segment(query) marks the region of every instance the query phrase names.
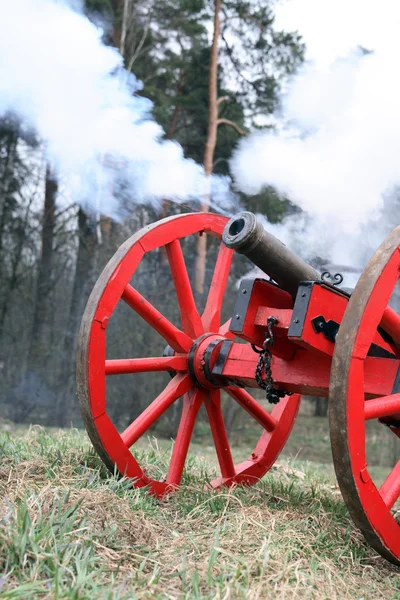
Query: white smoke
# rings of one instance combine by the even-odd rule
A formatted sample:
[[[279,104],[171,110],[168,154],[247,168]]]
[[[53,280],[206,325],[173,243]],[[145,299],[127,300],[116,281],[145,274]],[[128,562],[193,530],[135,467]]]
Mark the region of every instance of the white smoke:
[[[397,0],[378,2],[371,0],[291,0],[284,6],[280,24],[290,28],[297,28],[304,38],[309,51],[307,64],[291,85],[283,101],[282,110],[286,124],[274,133],[257,133],[241,141],[231,165],[237,186],[244,192],[257,194],[265,185],[273,185],[315,218],[307,230],[307,243],[325,243],[327,252],[336,261],[343,262],[343,252],[350,254],[346,262],[364,260],[360,251],[354,257],[355,249],[365,243],[369,229],[362,225],[381,217],[384,195],[400,182],[400,80],[398,76],[400,4]],[[376,243],[376,234],[370,229],[371,236]],[[366,54],[360,46],[373,52]],[[399,223],[392,221],[392,228]]]
[[[101,187],[102,211],[112,215],[117,209],[112,196],[121,180],[129,189],[133,201],[138,202],[167,197],[179,200],[202,196],[206,188],[203,168],[193,161],[184,159],[182,149],[176,142],[162,140],[163,130],[150,116],[151,102],[133,93],[140,89],[140,83],[131,75],[122,70],[122,59],[116,49],[103,45],[100,31],[84,16],[74,11],[64,3],[50,0],[6,0],[0,20],[0,116],[10,111],[20,116],[44,141],[48,158],[63,179],[69,194],[75,200],[95,204]]]

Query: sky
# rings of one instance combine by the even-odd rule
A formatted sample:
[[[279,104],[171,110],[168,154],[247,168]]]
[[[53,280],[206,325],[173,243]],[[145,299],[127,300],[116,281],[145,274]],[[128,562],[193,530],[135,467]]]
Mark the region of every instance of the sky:
[[[325,68],[337,58],[346,56],[358,43],[369,49],[379,48],[383,50],[387,48],[392,49],[394,40],[399,37],[400,9],[400,2],[395,0],[282,0],[276,9],[276,23],[278,28],[293,30],[298,30],[305,40],[307,47],[307,58],[314,62],[321,68]]]

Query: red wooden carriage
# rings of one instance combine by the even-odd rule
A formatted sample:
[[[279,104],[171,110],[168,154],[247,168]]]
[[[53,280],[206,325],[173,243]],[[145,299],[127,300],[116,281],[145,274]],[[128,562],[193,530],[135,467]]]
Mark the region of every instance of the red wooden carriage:
[[[333,460],[340,488],[352,518],[370,544],[392,563],[400,564],[400,529],[395,507],[400,495],[400,460],[381,486],[376,485],[368,467],[366,452],[366,421],[376,420],[400,437],[400,316],[388,305],[400,274],[400,226],[394,230],[375,253],[351,293],[326,280],[263,229],[252,214],[245,212],[231,219],[209,213],[186,214],[161,220],[139,231],[123,244],[105,268],[93,290],[85,310],[80,333],[77,370],[79,399],[85,424],[92,443],[107,466],[131,479],[135,487],[146,487],[159,498],[179,486],[194,426],[201,404],[206,408],[221,475],[210,484],[215,488],[237,484],[253,485],[270,469],[288,438],[298,412],[301,395],[329,396],[329,419]],[[165,388],[123,432],[119,432],[110,418],[106,398],[106,379],[114,374],[151,373],[167,370],[172,376]],[[106,359],[107,323],[121,300],[161,336],[159,357]],[[168,321],[130,282],[145,254],[163,247],[171,270],[181,317],[181,328]],[[166,477],[152,478],[139,463],[134,445],[179,397],[183,397],[181,418]],[[222,239],[205,307],[201,315],[197,310],[182,249],[182,238],[203,233]],[[221,389],[262,427],[262,433],[252,455],[239,464],[234,464],[221,408]],[[270,277],[242,280],[238,290],[232,319],[221,323],[221,307],[235,251],[244,254]],[[270,412],[247,391],[260,385],[274,409]]]

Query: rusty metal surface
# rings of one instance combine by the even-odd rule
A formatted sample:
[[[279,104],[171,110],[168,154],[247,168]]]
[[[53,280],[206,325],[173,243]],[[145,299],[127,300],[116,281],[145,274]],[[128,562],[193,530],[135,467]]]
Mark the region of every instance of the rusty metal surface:
[[[300,282],[311,280],[319,280],[320,276],[317,271],[292,252],[289,248],[273,235],[264,229],[253,213],[246,211],[236,214],[227,224],[223,233],[223,241],[229,247],[244,255],[254,264],[267,274],[285,290],[295,298]]]

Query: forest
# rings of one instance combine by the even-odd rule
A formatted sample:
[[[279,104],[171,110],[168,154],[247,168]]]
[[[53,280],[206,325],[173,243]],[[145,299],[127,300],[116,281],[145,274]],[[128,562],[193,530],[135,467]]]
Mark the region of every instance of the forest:
[[[88,0],[82,5],[71,5],[100,30],[102,43],[117,50],[123,58],[123,78],[135,74],[135,98],[144,100],[149,119],[162,126],[164,140],[179,143],[185,157],[204,167],[205,176],[215,182],[206,193],[183,200],[171,194],[144,200],[138,190],[118,172],[120,165],[112,153],[103,152],[100,164],[118,174],[112,180],[99,180],[94,199],[91,188],[85,197],[74,197],[49,154],[46,142],[16,109],[0,114],[0,369],[2,380],[0,391],[0,416],[15,423],[38,423],[57,427],[82,426],[76,394],[75,371],[78,334],[87,299],[102,269],[121,244],[137,230],[161,218],[186,212],[213,211],[230,216],[239,210],[252,210],[273,227],[296,215],[301,223],[308,215],[286,195],[269,185],[251,195],[237,189],[230,177],[230,161],[237,144],[252,132],[273,130],[279,126],[280,101],[294,74],[304,65],[306,45],[297,31],[282,31],[275,25],[275,1],[249,0],[163,0]],[[110,330],[108,351],[110,358],[157,356],[162,350],[159,338],[143,321],[122,307],[115,315]],[[157,393],[163,374],[149,378],[145,373],[113,378],[106,392],[112,400],[112,416],[119,427],[129,423]],[[174,323],[180,324],[176,305],[172,302],[173,288],[168,262],[163,253],[148,252],[134,280],[138,290]],[[184,249],[186,264],[200,309],[205,306],[218,248],[211,237],[196,240],[187,238]],[[251,264],[238,257],[233,263],[224,304],[224,319],[231,316],[238,283],[251,269]],[[308,249],[296,238],[297,249],[317,268],[325,266],[328,257]],[[174,436],[180,411],[175,409],[159,426],[161,435]],[[237,416],[237,407],[227,402],[224,417],[230,431]],[[326,416],[327,400],[316,398],[310,411]],[[394,221],[398,203],[390,199],[391,222],[385,225],[388,230]],[[77,149],[83,142],[78,129],[72,133]],[[113,209],[107,209],[112,196]]]
[[[140,228],[158,219],[182,212],[202,210],[221,210],[217,199],[208,196],[180,202],[171,197],[145,203],[135,201],[135,191],[124,187],[100,190],[102,194],[112,193],[117,200],[118,216],[97,212],[91,203],[75,203],[47,156],[45,144],[17,113],[8,112],[0,117],[0,368],[1,375],[0,404],[2,416],[17,423],[37,422],[48,425],[63,426],[80,423],[75,387],[75,362],[78,330],[88,296],[101,270],[122,242]],[[139,95],[152,101],[152,118],[161,125],[168,140],[177,140],[186,157],[204,165],[206,174],[229,175],[229,159],[239,139],[255,128],[272,127],[272,116],[278,107],[281,88],[303,61],[304,45],[298,33],[275,30],[273,2],[226,1],[213,3],[202,0],[168,0],[164,2],[125,0],[87,0],[84,7],[85,15],[103,30],[103,42],[118,49],[123,57],[125,69],[143,83]],[[248,196],[232,190],[233,206],[262,213],[273,224],[298,209],[271,187],[258,195]],[[140,274],[140,285],[149,298],[157,298],[157,307],[171,318],[175,317],[168,295],[159,291],[167,289],[168,267],[162,257],[150,255]],[[112,333],[112,355],[119,356],[127,348],[131,355],[151,356],[155,340],[150,337],[146,325],[138,322],[128,334],[122,314]],[[148,380],[142,381],[129,390],[126,383],[115,384],[116,410],[122,419],[132,417],[132,405],[138,410],[152,390]],[[196,247],[187,248],[186,260],[201,306],[212,274],[213,247],[210,239],[203,271],[196,263]],[[232,310],[236,282],[250,267],[240,263],[233,272],[229,283],[232,300],[226,311]],[[226,215],[231,208],[221,205]],[[77,130],[75,143],[80,144]]]

